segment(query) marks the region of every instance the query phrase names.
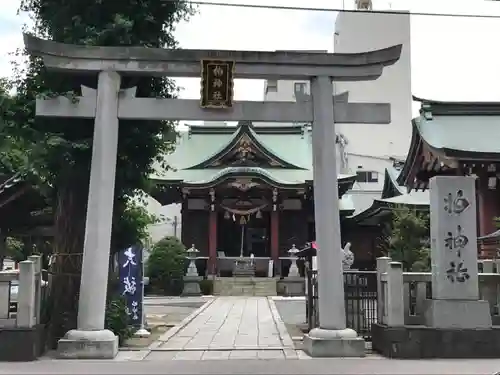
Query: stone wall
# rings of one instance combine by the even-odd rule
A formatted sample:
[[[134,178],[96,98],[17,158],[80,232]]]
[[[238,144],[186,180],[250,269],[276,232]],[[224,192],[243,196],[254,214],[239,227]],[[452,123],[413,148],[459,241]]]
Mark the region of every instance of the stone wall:
[[[413,359],[426,358],[498,358],[500,351],[500,328],[482,330],[438,329],[420,326],[413,326],[391,327],[377,323],[372,325],[372,349],[386,357],[393,358]]]

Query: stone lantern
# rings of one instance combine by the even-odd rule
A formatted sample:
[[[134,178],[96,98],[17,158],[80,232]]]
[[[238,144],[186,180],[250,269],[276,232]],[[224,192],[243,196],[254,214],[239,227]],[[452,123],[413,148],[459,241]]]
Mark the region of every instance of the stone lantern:
[[[294,243],[291,248],[287,251],[291,259],[291,264],[289,270],[288,276],[291,277],[299,277],[300,275],[299,270],[297,266],[297,257],[296,255],[299,251],[296,247]]]
[[[299,251],[294,244],[288,251],[291,262],[288,275],[287,277],[283,279],[284,290],[284,294],[288,296],[305,296],[305,278],[301,277],[297,266],[297,254]]]
[[[184,283],[183,293],[182,294],[186,296],[197,296],[201,295],[201,291],[199,283],[203,279],[198,274],[198,272],[195,261],[196,261],[199,252],[193,244],[188,250],[186,250],[187,255],[187,259],[189,259],[189,265],[186,274],[183,279]]]
[[[198,276],[198,272],[195,261],[196,261],[199,251],[195,247],[193,243],[192,247],[186,250],[188,260],[189,259],[190,260],[188,268],[186,274],[186,276]]]

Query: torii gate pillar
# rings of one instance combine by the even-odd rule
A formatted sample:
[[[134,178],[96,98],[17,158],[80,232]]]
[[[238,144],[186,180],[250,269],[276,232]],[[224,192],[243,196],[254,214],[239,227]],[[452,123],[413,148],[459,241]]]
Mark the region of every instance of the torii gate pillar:
[[[336,155],[336,147],[332,147],[335,143],[336,137],[334,111],[334,104],[331,99],[331,94],[333,90],[331,77],[322,76],[311,79],[311,93],[313,104],[312,147],[313,151],[314,207],[316,231],[316,241],[318,245],[318,299],[320,323],[320,327],[312,329],[304,338],[304,350],[313,357],[363,357],[365,353],[365,341],[352,329],[346,327],[346,321],[344,295],[344,284],[342,264],[341,241],[338,190]]]

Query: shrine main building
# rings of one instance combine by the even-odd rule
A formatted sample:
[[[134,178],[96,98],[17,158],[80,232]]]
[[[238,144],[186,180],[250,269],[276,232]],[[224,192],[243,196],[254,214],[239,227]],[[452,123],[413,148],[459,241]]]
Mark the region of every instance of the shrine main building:
[[[208,274],[218,273],[218,258],[241,256],[272,259],[277,265],[280,257],[286,257],[289,249],[294,245],[301,247],[307,242],[315,240],[314,225],[311,125],[296,125],[258,126],[248,122],[241,122],[236,126],[191,126],[179,136],[175,150],[165,158],[170,169],[159,168],[152,178],[157,188],[154,198],[164,205],[175,203],[182,203],[182,241],[187,248],[193,245],[200,251],[200,256],[208,257]],[[356,175],[339,175],[338,179],[341,220],[353,213],[354,208],[349,196],[344,194],[353,186]]]

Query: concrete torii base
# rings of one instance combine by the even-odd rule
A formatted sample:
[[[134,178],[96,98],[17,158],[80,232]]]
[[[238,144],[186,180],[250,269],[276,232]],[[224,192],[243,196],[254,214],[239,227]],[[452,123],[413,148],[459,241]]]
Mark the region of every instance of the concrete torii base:
[[[113,359],[117,356],[119,347],[118,336],[109,330],[88,331],[78,330],[72,330],[66,333],[65,337],[59,340],[57,354],[59,358],[64,359]]]
[[[304,351],[312,357],[365,357],[365,342],[363,338],[357,336],[357,333],[353,330],[348,328],[341,330],[328,330],[319,328],[315,328],[306,335],[304,337]]]

